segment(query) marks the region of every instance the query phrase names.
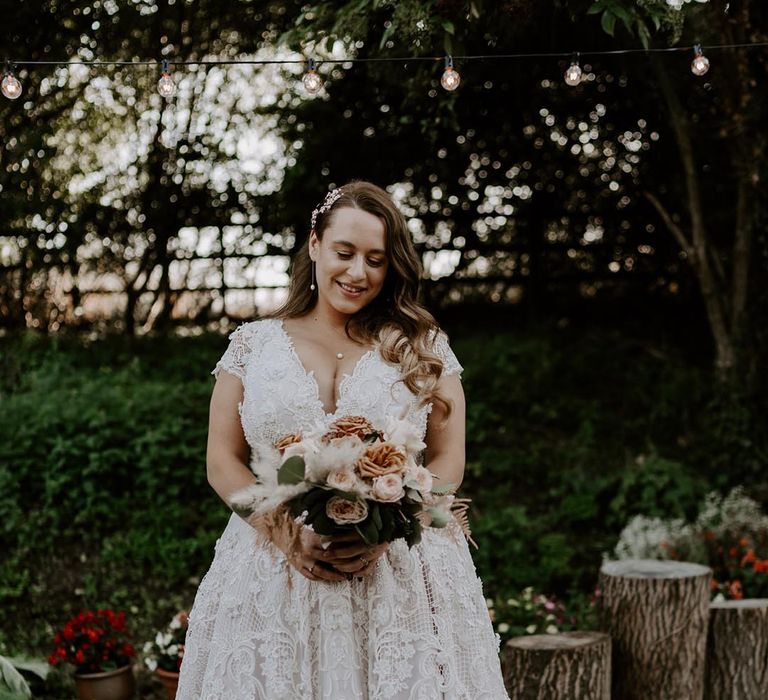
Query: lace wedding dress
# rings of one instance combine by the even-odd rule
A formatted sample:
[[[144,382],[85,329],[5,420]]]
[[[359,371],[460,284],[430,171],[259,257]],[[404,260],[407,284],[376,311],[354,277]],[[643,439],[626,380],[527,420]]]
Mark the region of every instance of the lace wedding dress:
[[[421,543],[409,550],[403,539],[393,542],[370,577],[341,582],[310,581],[294,570],[274,544],[258,544],[255,531],[234,513],[216,545],[213,563],[200,584],[190,616],[177,700],[299,700],[305,698],[335,700],[507,700],[498,659],[499,637],[493,631],[482,590],[464,535],[454,523],[443,529],[425,529]],[[424,437],[430,406],[418,407],[414,395],[399,381],[398,366],[386,363],[375,348],[362,356],[352,373],[342,379],[335,414],[325,413],[313,374],[306,372],[280,320],[270,319],[243,324],[230,337],[230,345],[212,373],[224,370],[243,380],[244,398],[238,409],[248,444],[273,443],[281,437],[345,415],[363,415],[376,422],[389,414],[400,415],[404,408]],[[435,344],[448,376],[462,370],[443,333]]]

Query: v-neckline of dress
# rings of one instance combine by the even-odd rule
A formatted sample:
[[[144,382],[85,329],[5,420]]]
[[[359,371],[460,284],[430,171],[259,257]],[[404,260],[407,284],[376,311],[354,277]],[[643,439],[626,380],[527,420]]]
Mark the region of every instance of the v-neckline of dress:
[[[371,355],[378,351],[378,346],[373,346],[369,350],[359,357],[351,373],[343,373],[339,383],[335,409],[331,412],[327,411],[320,397],[319,385],[314,370],[307,370],[298,354],[292,337],[286,330],[282,319],[275,319],[290,354],[297,366],[312,385],[314,394],[313,398],[319,410],[326,420],[337,415],[345,393],[346,386],[356,375],[363,362]]]

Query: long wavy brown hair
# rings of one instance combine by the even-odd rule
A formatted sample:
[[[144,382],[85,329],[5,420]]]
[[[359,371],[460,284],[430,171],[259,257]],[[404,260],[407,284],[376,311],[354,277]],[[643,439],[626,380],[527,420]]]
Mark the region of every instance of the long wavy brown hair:
[[[347,320],[346,333],[352,340],[368,345],[379,343],[381,356],[388,362],[400,364],[404,385],[418,397],[420,406],[432,401],[444,408],[447,416],[451,410],[451,403],[438,394],[436,387],[443,370],[442,360],[433,350],[439,327],[435,319],[419,301],[422,266],[411,239],[405,218],[386,191],[370,182],[355,180],[342,186],[340,196],[328,211],[318,214],[315,225],[316,236],[321,240],[336,211],[345,207],[356,208],[378,217],[385,225],[385,249],[389,264],[382,289],[375,299]],[[308,314],[317,304],[317,290],[311,290],[311,260],[309,256],[309,238],[294,256],[291,270],[288,297],[285,303],[269,317],[276,318],[295,318]]]

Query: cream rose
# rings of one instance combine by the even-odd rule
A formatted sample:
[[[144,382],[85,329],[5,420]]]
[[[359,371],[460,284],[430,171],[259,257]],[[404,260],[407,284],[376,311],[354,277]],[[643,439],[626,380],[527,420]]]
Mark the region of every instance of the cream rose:
[[[344,468],[333,471],[328,475],[327,482],[328,485],[336,489],[343,491],[354,491],[358,481],[357,477],[352,470]]]
[[[431,472],[424,467],[419,466],[409,474],[418,484],[417,488],[421,493],[426,493],[431,491],[433,484],[433,476]]]
[[[371,492],[372,499],[382,502],[395,502],[401,499],[405,494],[402,478],[397,474],[392,473],[373,479],[373,486]]]
[[[366,502],[357,500],[353,501],[337,496],[330,498],[326,505],[326,515],[339,525],[359,523],[366,519],[368,512],[368,507]]]

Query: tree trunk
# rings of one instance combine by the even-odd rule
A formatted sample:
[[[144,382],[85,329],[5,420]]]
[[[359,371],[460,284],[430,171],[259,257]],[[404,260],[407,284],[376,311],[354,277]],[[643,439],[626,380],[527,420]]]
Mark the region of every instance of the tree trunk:
[[[611,640],[608,635],[600,632],[573,631],[556,634],[533,635],[517,637],[508,641],[505,647],[505,683],[511,697],[517,700],[572,700],[576,698],[588,698],[592,700],[610,700],[611,654]]]
[[[768,695],[768,599],[745,599],[713,602],[710,606],[706,664],[706,700],[761,700]]]
[[[716,350],[715,365],[718,378],[726,383],[736,360],[728,319],[728,293],[723,284],[718,282],[710,262],[718,257],[718,252],[712,245],[705,227],[705,220],[699,183],[699,175],[696,164],[689,120],[661,60],[652,55],[661,90],[667,105],[682,163],[691,227],[691,238],[683,248],[697,277]]]
[[[611,635],[613,643],[612,671],[612,696],[624,700],[645,700],[661,698],[665,700],[702,700],[711,573],[708,567],[682,562],[647,560],[625,560],[605,563],[600,570],[601,605],[600,612],[600,628]]]

